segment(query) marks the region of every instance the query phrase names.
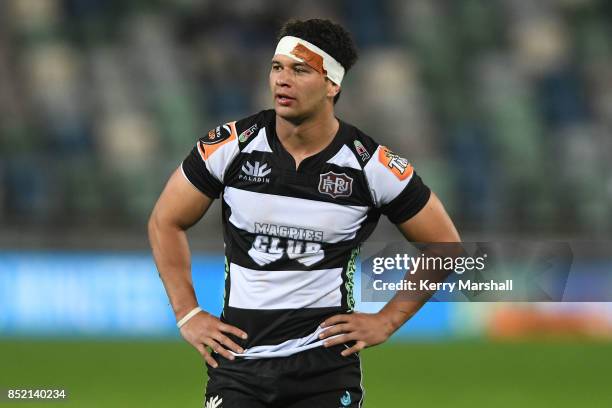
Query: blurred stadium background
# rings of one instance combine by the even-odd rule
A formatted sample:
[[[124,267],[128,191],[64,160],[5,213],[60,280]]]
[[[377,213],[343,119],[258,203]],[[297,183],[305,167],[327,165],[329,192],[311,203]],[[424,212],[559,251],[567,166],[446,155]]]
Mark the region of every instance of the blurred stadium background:
[[[198,137],[217,125],[272,105],[267,88],[267,73],[277,27],[288,18],[328,17],[344,24],[353,34],[360,51],[360,60],[345,82],[337,113],[408,158],[441,198],[466,241],[504,239],[611,240],[612,229],[612,3],[604,0],[391,0],[301,1],[225,0],[1,0],[0,5],[0,388],[67,388],[69,397],[66,407],[154,407],[201,406],[205,372],[196,352],[178,338],[168,303],[149,254],[145,231],[148,215],[169,174],[187,154]],[[453,406],[612,407],[608,376],[612,352],[612,308],[606,303],[540,304],[481,304],[431,303],[386,345],[364,352],[366,407]],[[211,311],[220,311],[222,273],[220,207],[217,203],[190,233],[194,258],[194,277],[201,302]],[[392,225],[382,220],[372,240],[401,239]],[[359,304],[360,310],[374,310],[381,305]],[[22,407],[43,405],[18,403]]]

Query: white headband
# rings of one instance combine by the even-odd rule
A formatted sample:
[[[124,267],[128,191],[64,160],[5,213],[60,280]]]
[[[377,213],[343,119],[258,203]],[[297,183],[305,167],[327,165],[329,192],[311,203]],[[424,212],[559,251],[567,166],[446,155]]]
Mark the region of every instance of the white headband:
[[[327,53],[315,45],[305,40],[291,36],[283,36],[280,40],[275,51],[275,55],[284,55],[291,58],[296,61],[305,63],[328,77],[335,84],[340,85],[344,75],[345,70],[340,63]]]

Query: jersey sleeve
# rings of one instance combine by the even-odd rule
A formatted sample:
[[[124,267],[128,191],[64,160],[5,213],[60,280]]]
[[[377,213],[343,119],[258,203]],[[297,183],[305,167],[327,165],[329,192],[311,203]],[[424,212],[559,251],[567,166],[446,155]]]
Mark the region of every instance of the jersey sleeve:
[[[414,170],[411,164],[405,159],[399,156],[384,146],[378,146],[364,168],[365,173],[374,204],[387,216],[392,223],[397,224],[404,222],[418,213],[425,205],[429,199],[431,192]]]
[[[219,126],[209,132],[206,136],[199,139],[189,154],[184,160],[181,165],[181,169],[186,179],[204,194],[211,198],[218,198],[224,187],[224,178],[225,172],[231,162],[238,152],[238,145],[235,121]]]

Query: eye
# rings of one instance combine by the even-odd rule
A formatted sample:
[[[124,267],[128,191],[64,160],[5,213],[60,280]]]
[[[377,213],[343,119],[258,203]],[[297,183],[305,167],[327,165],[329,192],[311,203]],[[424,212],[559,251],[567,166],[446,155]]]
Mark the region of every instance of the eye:
[[[281,66],[277,64],[274,65],[273,64],[271,69],[274,71],[279,71],[281,68]]]

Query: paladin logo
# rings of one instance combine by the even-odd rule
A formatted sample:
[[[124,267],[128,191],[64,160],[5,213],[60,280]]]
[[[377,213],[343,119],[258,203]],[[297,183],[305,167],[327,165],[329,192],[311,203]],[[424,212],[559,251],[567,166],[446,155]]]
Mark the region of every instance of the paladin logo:
[[[217,395],[218,396],[212,397],[205,403],[204,408],[221,408],[222,404],[222,398]]]
[[[340,397],[340,402],[342,406],[342,407],[346,407],[350,406],[351,402],[351,397],[349,392],[347,391],[345,391],[345,392],[341,398]]]
[[[350,196],[352,192],[352,187],[353,179],[344,173],[340,174],[331,171],[320,175],[320,182],[317,190],[321,193],[329,195],[334,198],[345,196]]]
[[[243,174],[239,174],[239,179],[252,182],[262,182],[269,183],[271,178],[265,177],[271,173],[271,170],[266,162],[262,164],[258,161],[255,161],[253,165],[248,161],[241,168]]]

